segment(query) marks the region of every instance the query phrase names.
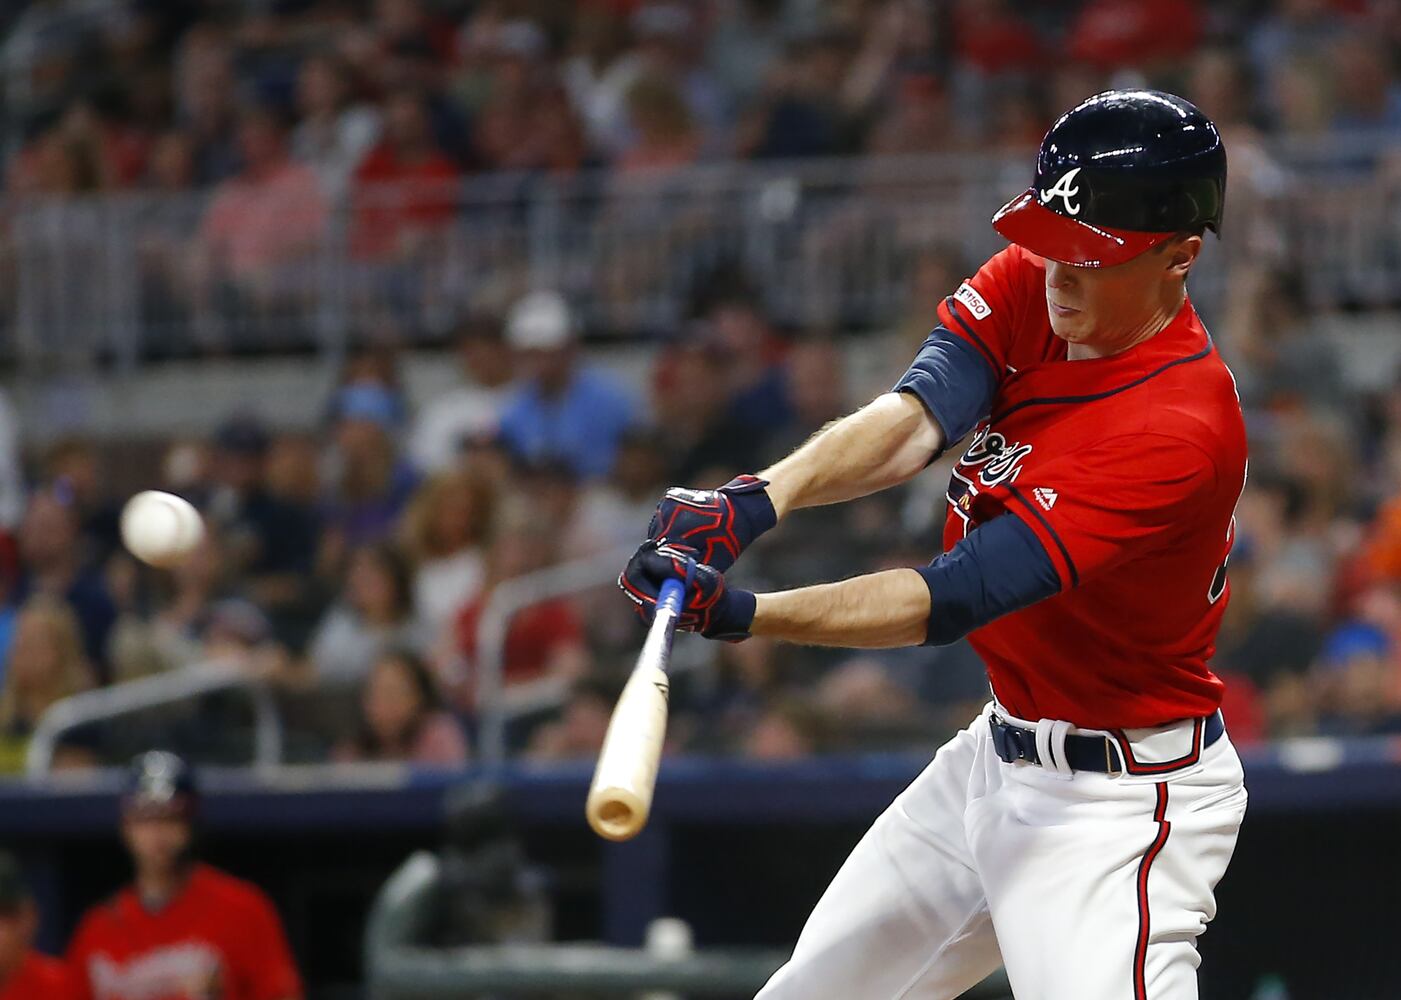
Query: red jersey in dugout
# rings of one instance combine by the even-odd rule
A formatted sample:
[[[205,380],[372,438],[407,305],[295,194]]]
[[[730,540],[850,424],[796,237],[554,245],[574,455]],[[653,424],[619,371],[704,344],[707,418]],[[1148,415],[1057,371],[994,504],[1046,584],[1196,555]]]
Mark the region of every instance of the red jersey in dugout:
[[[180,893],[159,911],[147,911],[130,886],[87,912],[69,947],[68,962],[78,982],[78,996],[92,1000],[284,1000],[302,995],[300,981],[279,919],[270,901],[256,887],[204,865],[197,865]]]
[[[0,1000],[75,1000],[77,995],[67,965],[57,960],[32,951],[24,956],[19,965],[8,978],[0,981]]]
[[[1234,381],[1188,300],[1168,327],[1136,347],[1108,358],[1066,361],[1066,344],[1052,333],[1047,311],[1043,260],[1015,245],[993,257],[938,308],[947,329],[971,342],[998,374],[989,418],[976,428],[951,476],[944,541],[946,550],[979,524],[1010,511],[1036,534],[1060,576],[1061,593],[975,630],[968,638],[988,668],[994,695],[1010,714],[1026,719],[1052,718],[1098,729],[1145,727],[1208,714],[1220,705],[1223,686],[1208,665],[1229,594],[1225,566],[1233,536],[1233,514],[1245,480],[1246,433]]]

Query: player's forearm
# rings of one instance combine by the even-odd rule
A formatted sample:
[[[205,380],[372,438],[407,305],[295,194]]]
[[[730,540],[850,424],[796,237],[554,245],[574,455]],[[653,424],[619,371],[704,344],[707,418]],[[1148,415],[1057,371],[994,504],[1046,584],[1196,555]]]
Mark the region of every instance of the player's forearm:
[[[911,569],[894,569],[853,578],[843,581],[757,596],[751,633],[803,644],[855,648],[887,648],[917,645],[926,640],[931,604],[929,587],[919,573]]]
[[[790,455],[758,475],[768,481],[767,493],[779,518],[790,510],[835,503],[857,498],[902,483],[922,470],[943,445],[941,429],[917,398],[908,393],[886,393],[854,413],[825,427]]]

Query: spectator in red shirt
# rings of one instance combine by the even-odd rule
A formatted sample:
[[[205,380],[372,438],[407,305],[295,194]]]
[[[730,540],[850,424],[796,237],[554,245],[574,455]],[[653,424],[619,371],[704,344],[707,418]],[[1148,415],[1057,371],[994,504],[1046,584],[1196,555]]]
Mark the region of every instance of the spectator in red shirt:
[[[286,296],[306,286],[310,276],[308,270],[295,264],[309,265],[324,228],[326,212],[317,175],[309,168],[293,161],[288,154],[283,124],[271,109],[255,108],[243,112],[237,133],[244,166],[241,172],[218,186],[203,222],[200,242],[206,254],[202,277],[206,290],[211,279],[222,276],[260,301]]]
[[[457,661],[442,672],[444,686],[455,705],[462,710],[472,710],[476,691],[478,635],[483,613],[496,585],[546,566],[551,553],[548,537],[522,509],[514,508],[504,514],[488,551],[485,583],[478,597],[461,608],[456,620]],[[587,670],[589,658],[582,621],[569,602],[557,599],[529,606],[511,618],[504,644],[503,683],[508,686],[547,679],[568,683],[582,676]]]
[[[355,171],[353,252],[359,257],[380,260],[411,257],[417,254],[435,232],[445,228],[455,210],[458,169],[434,142],[426,101],[418,90],[406,88],[391,93],[385,105],[384,137],[370,152]]]
[[[0,852],[0,1000],[75,1000],[77,994],[68,969],[61,961],[42,955],[32,948],[38,920],[35,905],[22,879],[15,859],[7,852]]]
[[[258,888],[195,860],[191,846],[199,796],[189,767],[176,755],[156,750],[136,757],[122,806],[122,834],[135,866],[135,881],[112,898],[93,907],[82,920],[69,947],[68,961],[79,982],[79,1000],[299,1000],[304,994],[280,920],[269,899]]]
[[[1073,58],[1104,70],[1133,66],[1149,68],[1190,55],[1197,45],[1203,32],[1203,11],[1197,0],[1091,0],[1081,10],[1068,34],[1068,49]]]

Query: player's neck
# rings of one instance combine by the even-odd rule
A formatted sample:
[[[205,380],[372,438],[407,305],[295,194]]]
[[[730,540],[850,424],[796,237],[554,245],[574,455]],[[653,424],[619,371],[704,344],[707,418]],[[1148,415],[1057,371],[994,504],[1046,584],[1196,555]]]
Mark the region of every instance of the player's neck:
[[[138,872],[135,881],[136,894],[143,908],[149,912],[157,912],[167,907],[183,888],[187,881],[191,870],[191,865],[180,865],[170,870]]]
[[[1181,310],[1185,300],[1185,285],[1178,284],[1166,290],[1162,300],[1152,312],[1140,322],[1124,331],[1116,331],[1114,336],[1090,342],[1074,342],[1068,344],[1066,358],[1071,361],[1106,358],[1125,352],[1147,341],[1171,324]]]

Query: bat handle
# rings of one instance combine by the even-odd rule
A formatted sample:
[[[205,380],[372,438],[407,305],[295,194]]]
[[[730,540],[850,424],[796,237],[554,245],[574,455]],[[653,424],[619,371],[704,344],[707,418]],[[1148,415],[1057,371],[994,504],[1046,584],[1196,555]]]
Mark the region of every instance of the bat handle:
[[[680,616],[684,601],[684,585],[681,580],[672,578],[663,582],[659,590],[657,602],[657,609],[658,613],[665,611],[674,616]]]

